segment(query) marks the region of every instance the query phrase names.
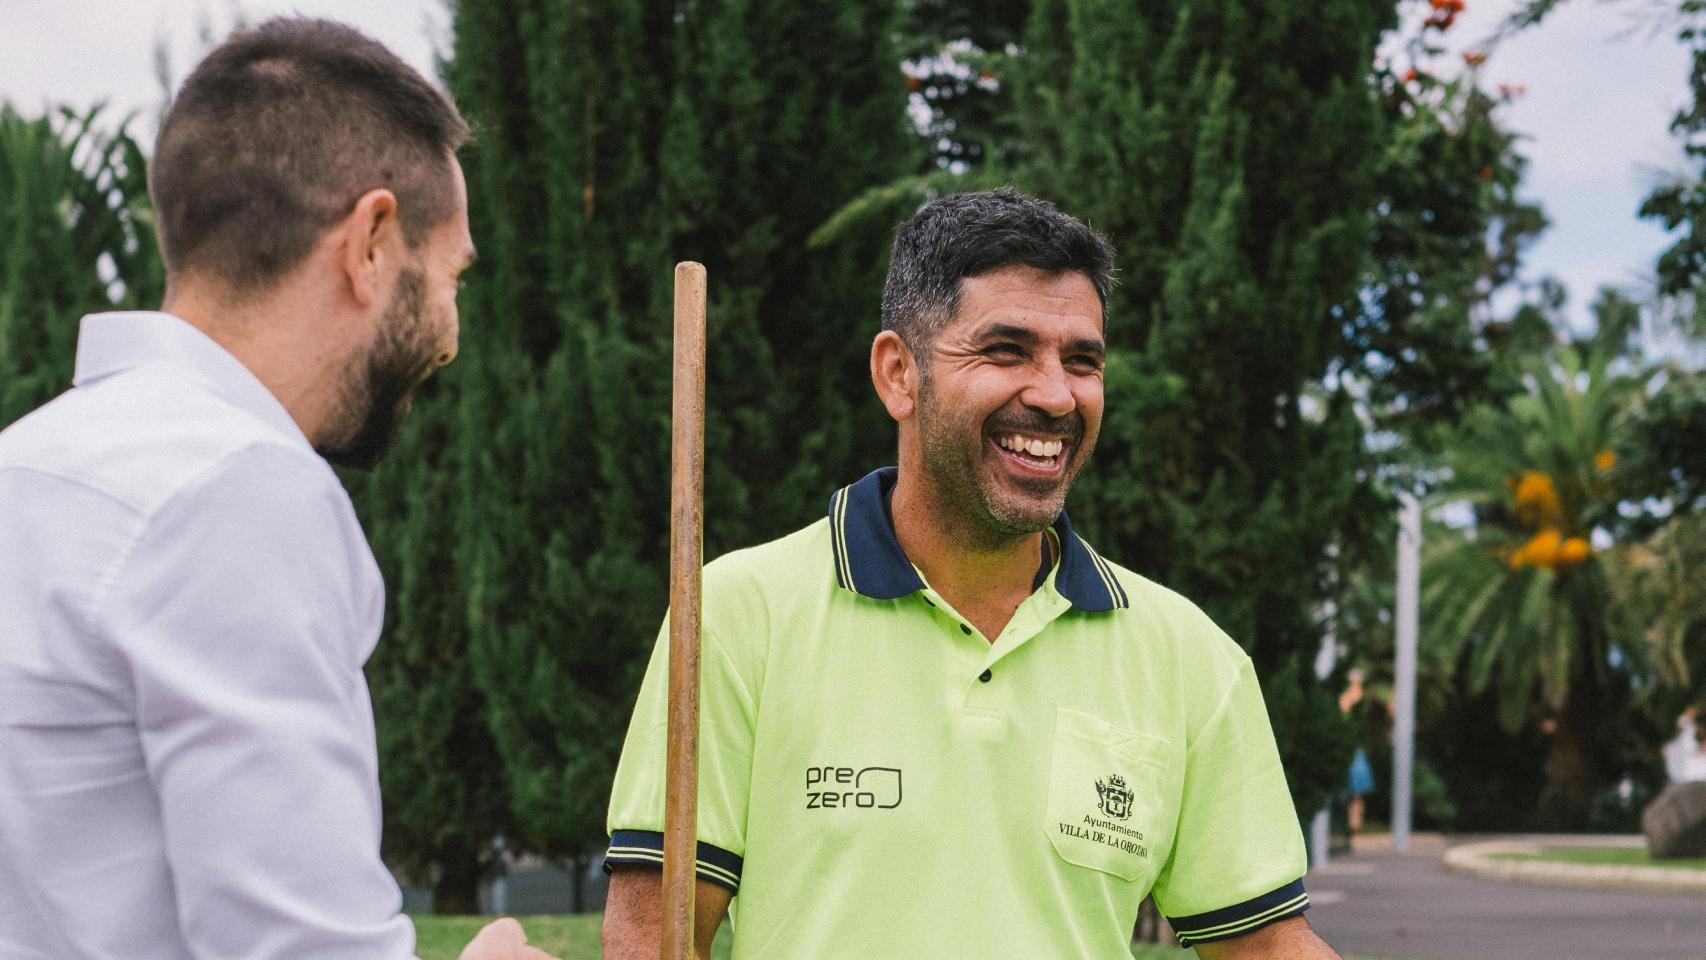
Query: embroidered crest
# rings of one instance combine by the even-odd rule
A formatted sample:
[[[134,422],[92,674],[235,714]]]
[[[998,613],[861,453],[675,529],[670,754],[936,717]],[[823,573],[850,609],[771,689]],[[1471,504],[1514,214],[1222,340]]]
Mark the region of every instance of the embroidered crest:
[[[1131,817],[1133,794],[1119,774],[1114,774],[1105,780],[1096,781],[1096,789],[1099,799],[1100,810],[1107,817],[1124,821]]]

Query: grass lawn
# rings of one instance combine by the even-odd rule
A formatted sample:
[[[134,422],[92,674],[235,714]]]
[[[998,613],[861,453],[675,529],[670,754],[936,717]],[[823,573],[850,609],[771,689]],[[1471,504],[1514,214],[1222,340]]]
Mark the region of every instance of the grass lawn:
[[[528,934],[529,942],[564,960],[600,960],[599,928],[602,914],[526,916],[519,918]],[[421,960],[454,960],[478,929],[492,918],[475,916],[414,916],[418,938],[417,952]],[[1175,947],[1138,945],[1133,948],[1134,960],[1190,960],[1195,954]],[[713,952],[714,960],[727,960],[730,950],[730,931],[726,924],[719,933]]]
[[[1544,861],[1590,865],[1661,867],[1706,870],[1706,858],[1653,860],[1644,847],[1618,846],[1614,847],[1557,847],[1535,852],[1516,852],[1487,854],[1489,859],[1517,861]]]
[[[530,943],[563,960],[601,960],[600,929],[602,914],[519,916]],[[423,960],[454,960],[478,930],[493,918],[484,916],[434,916],[418,915],[413,917],[417,932],[417,955]],[[726,924],[719,934],[713,953],[715,960],[726,960],[730,951],[730,932]]]

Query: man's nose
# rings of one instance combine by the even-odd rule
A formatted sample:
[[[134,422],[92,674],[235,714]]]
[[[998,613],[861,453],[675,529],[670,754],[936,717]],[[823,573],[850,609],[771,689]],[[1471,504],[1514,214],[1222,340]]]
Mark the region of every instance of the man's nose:
[[[1055,361],[1048,361],[1036,368],[1031,380],[1020,399],[1027,406],[1040,411],[1051,417],[1065,416],[1076,409],[1076,400],[1071,390],[1069,377],[1061,364]]]

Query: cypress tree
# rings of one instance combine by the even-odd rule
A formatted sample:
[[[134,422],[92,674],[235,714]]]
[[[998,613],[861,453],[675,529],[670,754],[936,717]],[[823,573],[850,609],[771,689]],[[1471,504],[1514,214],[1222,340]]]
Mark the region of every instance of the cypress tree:
[[[430,886],[435,913],[478,913],[477,885],[494,865],[493,838],[510,827],[508,791],[491,734],[484,691],[476,683],[468,661],[469,632],[461,586],[467,575],[468,559],[455,547],[463,533],[459,477],[464,473],[457,433],[461,401],[471,377],[457,364],[424,384],[392,452],[372,474],[344,473],[388,590],[384,634],[365,668],[374,707],[384,814],[383,855],[406,881]]]
[[[705,262],[711,277],[706,555],[774,536],[813,519],[830,490],[889,452],[890,435],[864,384],[865,335],[875,332],[885,237],[875,230],[829,249],[806,249],[806,235],[862,190],[907,170],[917,160],[901,124],[905,86],[896,65],[892,2],[591,2],[576,4],[483,0],[458,5],[451,87],[481,136],[468,162],[475,237],[483,255],[465,299],[464,354],[474,379],[460,409],[467,608],[472,664],[490,699],[494,733],[528,844],[556,857],[576,857],[602,839],[604,803],[641,668],[665,607],[671,275],[678,258]]]
[[[1319,646],[1318,606],[1328,591],[1330,549],[1356,516],[1368,513],[1363,434],[1348,397],[1319,385],[1348,362],[1343,332],[1360,313],[1381,123],[1369,77],[1378,37],[1394,20],[1394,4],[1347,0],[1251,4],[1227,0],[1040,0],[1034,5],[1017,92],[1034,158],[1021,174],[1025,183],[1107,232],[1120,252],[1121,281],[1108,305],[1110,403],[1097,465],[1081,481],[1073,500],[1107,552],[1195,600],[1250,651],[1268,682],[1300,683],[1296,664]],[[1349,739],[1323,691],[1270,691],[1269,700],[1301,810],[1319,808],[1349,751]]]

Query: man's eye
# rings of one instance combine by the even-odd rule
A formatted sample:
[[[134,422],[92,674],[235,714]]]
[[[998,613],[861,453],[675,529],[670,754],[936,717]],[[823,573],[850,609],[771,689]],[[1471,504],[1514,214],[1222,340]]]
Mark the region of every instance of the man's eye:
[[[1024,350],[1016,344],[1010,343],[997,343],[985,348],[984,353],[991,356],[1012,357],[1024,357]]]

